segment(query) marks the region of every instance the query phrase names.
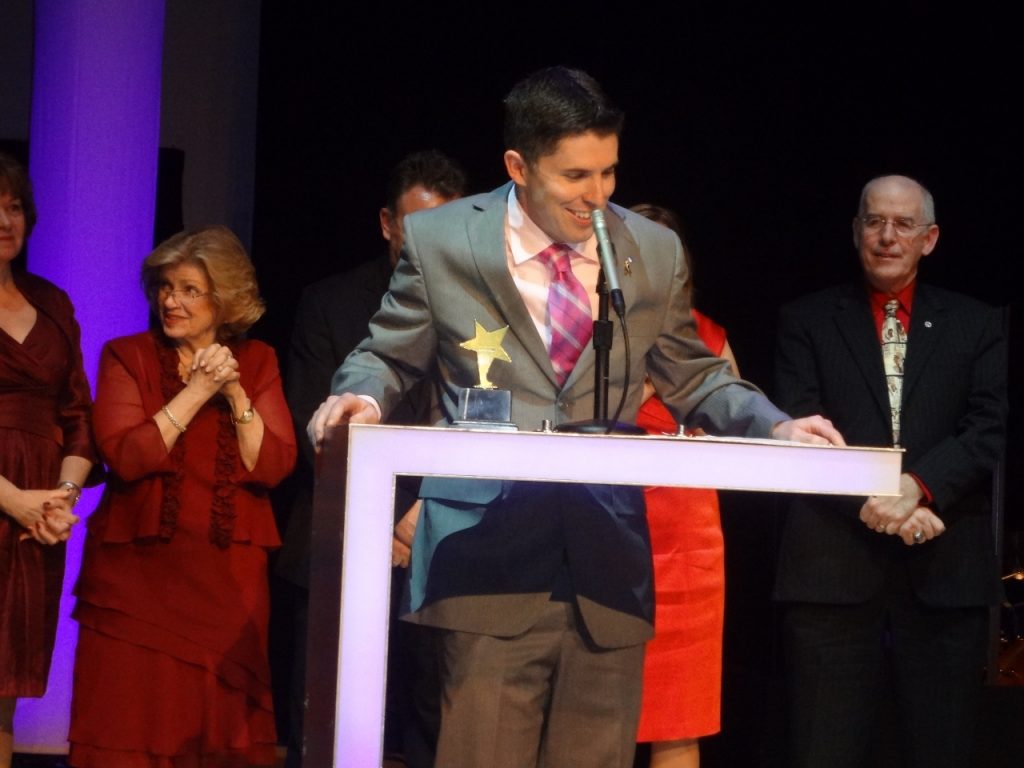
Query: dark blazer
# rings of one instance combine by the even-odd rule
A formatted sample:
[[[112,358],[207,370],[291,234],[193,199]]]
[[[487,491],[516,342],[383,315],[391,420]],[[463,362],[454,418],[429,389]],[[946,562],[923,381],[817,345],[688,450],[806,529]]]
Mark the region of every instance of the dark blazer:
[[[585,625],[598,645],[616,647],[644,642],[651,634],[652,605],[650,556],[641,489],[594,487],[569,499],[556,493],[524,498],[520,487],[498,481],[425,481],[425,503],[414,545],[414,574],[414,619],[442,627],[499,635],[516,634],[530,627],[550,597],[564,556]],[[493,384],[512,393],[512,420],[525,430],[538,429],[545,418],[556,424],[593,418],[594,351],[588,344],[564,386],[559,387],[547,352],[506,265],[505,224],[509,184],[496,190],[409,215],[405,220],[405,249],[379,313],[371,320],[370,333],[334,376],[332,391],[372,395],[387,415],[414,383],[427,377],[436,383],[441,426],[455,419],[460,390],[478,383],[477,356],[459,345],[474,336],[475,321],[490,331],[509,326],[503,344],[513,363],[495,362],[488,375]],[[687,270],[679,240],[670,230],[616,206],[609,206],[608,228],[621,265],[631,260],[631,272],[619,274],[627,309],[631,374],[622,419],[635,420],[645,375],[650,375],[661,397],[679,422],[715,433],[764,437],[787,416],[770,404],[756,388],[729,375],[726,362],[711,355],[697,335],[682,286]],[[609,403],[617,403],[624,386],[625,346],[617,336],[611,349]],[[549,514],[536,517],[539,528],[520,524],[525,518],[504,511],[547,509]],[[456,573],[450,591],[431,592],[435,575]],[[425,579],[416,604],[416,577]]]
[[[782,532],[775,595],[779,600],[845,604],[865,602],[883,588],[887,575],[906,567],[915,593],[926,603],[937,606],[979,606],[999,601],[1000,589],[992,533],[991,474],[1003,451],[1007,410],[1006,342],[1001,311],[968,297],[919,283],[914,296],[905,367],[902,412],[903,471],[917,476],[934,496],[934,510],[947,526],[946,532],[924,545],[908,547],[897,537],[876,534],[858,520],[862,498],[797,496],[791,500]],[[891,446],[888,400],[880,348],[865,286],[857,283],[821,291],[785,306],[780,314],[776,364],[776,401],[796,418],[819,412],[833,421],[850,445]]]
[[[283,544],[275,563],[275,571],[294,584],[308,588],[312,524],[312,492],[314,480],[314,451],[305,435],[306,426],[315,410],[328,395],[333,374],[346,357],[367,334],[370,319],[379,308],[392,275],[392,266],[387,254],[345,272],[330,276],[305,287],[296,309],[285,375],[286,395],[300,447],[300,452],[293,483],[294,490]],[[423,424],[429,416],[429,390],[420,386],[397,405],[390,420],[397,424]]]

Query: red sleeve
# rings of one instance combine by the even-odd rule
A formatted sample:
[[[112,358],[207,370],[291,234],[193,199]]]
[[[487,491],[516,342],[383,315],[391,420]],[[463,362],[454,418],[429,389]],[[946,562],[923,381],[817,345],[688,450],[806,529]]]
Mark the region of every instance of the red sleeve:
[[[256,464],[252,471],[247,471],[240,461],[236,480],[241,483],[253,483],[273,488],[289,475],[295,466],[297,447],[292,419],[284,396],[279,368],[275,352],[271,347],[260,342],[250,341],[245,344],[244,358],[239,360],[243,386],[249,395],[253,407],[260,415],[264,424],[264,434]]]
[[[82,457],[95,464],[98,460],[92,434],[90,421],[92,405],[91,389],[84,370],[80,342],[80,328],[75,318],[73,305],[65,293],[58,290],[55,294],[56,314],[66,335],[70,355],[68,376],[58,396],[58,422],[63,434],[63,455]]]
[[[172,473],[174,469],[160,432],[144,403],[143,393],[145,368],[143,351],[138,343],[131,345],[108,342],[101,353],[97,394],[93,417],[93,426],[100,453],[110,470],[123,480],[130,482],[154,473]],[[159,368],[154,357],[154,365]]]
[[[917,484],[922,494],[922,506],[930,506],[934,500],[930,491],[923,481],[916,474],[909,472],[910,475]]]

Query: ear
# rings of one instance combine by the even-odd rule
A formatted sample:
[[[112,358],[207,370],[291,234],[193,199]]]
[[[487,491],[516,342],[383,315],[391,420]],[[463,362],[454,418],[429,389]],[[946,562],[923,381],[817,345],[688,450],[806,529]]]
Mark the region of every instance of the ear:
[[[393,218],[390,210],[386,206],[379,209],[379,216],[381,227],[382,235],[385,240],[390,242],[392,235],[391,227],[392,227]]]
[[[526,186],[526,181],[527,163],[520,153],[515,150],[506,150],[504,157],[505,166],[509,176],[518,186]]]
[[[925,239],[922,251],[922,256],[927,256],[933,251],[937,244],[939,237],[939,228],[937,224],[931,224],[925,234]]]
[[[859,216],[855,216],[852,221],[852,233],[855,250],[859,251],[861,243],[861,222]]]

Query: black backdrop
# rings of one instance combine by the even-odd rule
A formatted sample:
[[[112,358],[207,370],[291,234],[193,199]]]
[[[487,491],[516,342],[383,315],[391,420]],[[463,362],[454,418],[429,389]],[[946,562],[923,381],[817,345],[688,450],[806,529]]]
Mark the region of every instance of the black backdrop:
[[[596,77],[627,114],[615,202],[626,205],[649,200],[678,210],[696,259],[697,304],[726,327],[744,375],[771,393],[774,317],[782,301],[858,274],[849,225],[864,181],[881,173],[904,173],[922,180],[934,193],[942,234],[937,251],[922,263],[923,279],[1010,307],[1012,317],[1021,318],[1018,290],[1017,190],[1020,166],[1015,80],[1020,58],[1012,23],[976,5],[958,10],[958,18],[936,19],[930,7],[833,9],[831,22],[799,17],[709,14],[695,8],[656,12],[644,4],[594,12],[584,7],[547,5],[527,23],[523,4],[367,9],[335,4],[305,8],[270,0],[262,7],[256,206],[253,253],[270,310],[254,331],[286,353],[294,304],[304,284],[382,253],[377,214],[388,169],[407,151],[436,146],[464,163],[474,192],[504,183],[500,100],[515,81],[537,67],[558,64],[583,67]],[[772,764],[781,726],[774,703],[774,649],[769,595],[776,520],[775,501],[756,494],[722,494],[729,566],[724,735],[709,753],[710,764]],[[1021,474],[1019,375],[1013,365],[1006,512],[1009,531],[1024,529],[1016,477]],[[1012,334],[1011,362],[1021,348]]]

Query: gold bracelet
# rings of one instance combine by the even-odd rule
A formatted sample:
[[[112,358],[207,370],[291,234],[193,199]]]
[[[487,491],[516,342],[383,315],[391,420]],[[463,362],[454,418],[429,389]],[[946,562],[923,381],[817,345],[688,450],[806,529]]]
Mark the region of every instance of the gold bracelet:
[[[186,427],[181,424],[173,415],[165,404],[161,409],[161,410],[170,422],[180,433],[184,433],[186,431]]]

